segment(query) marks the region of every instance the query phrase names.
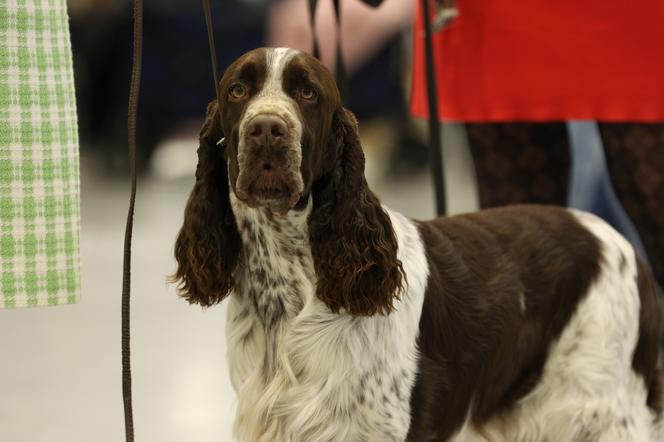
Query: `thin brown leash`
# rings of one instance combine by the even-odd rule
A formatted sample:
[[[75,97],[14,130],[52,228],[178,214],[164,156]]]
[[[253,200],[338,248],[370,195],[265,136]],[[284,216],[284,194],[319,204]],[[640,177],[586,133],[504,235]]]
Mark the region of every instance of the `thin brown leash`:
[[[317,8],[318,0],[308,0],[308,8],[310,24],[311,29],[312,33],[312,55],[316,58],[320,58],[320,53],[315,24],[315,19]]]
[[[429,117],[428,125],[429,129],[429,144],[431,156],[431,169],[434,182],[436,210],[438,216],[442,216],[447,214],[447,206],[444,171],[442,145],[441,124],[439,119],[438,106],[438,98],[436,81],[435,64],[433,52],[433,32],[431,20],[430,4],[429,0],[421,0],[422,12],[424,19],[425,41],[425,51],[427,94]]]
[[[348,82],[347,73],[342,55],[341,40],[341,9],[340,0],[333,0],[336,29],[335,62],[335,77],[342,99],[345,99],[348,88]],[[312,55],[320,60],[320,46],[318,41],[315,23],[315,18],[317,11],[318,0],[309,0],[308,5],[309,19],[312,35]],[[373,4],[378,4],[383,0],[373,0],[366,3]]]
[[[136,140],[138,103],[140,88],[142,61],[143,17],[143,0],[134,0],[134,26],[133,31],[134,37],[131,79],[128,108],[128,140],[131,188],[124,243],[122,297],[122,337],[121,341],[122,351],[122,385],[124,409],[125,433],[125,442],[134,442],[134,433],[131,374],[130,331],[131,257],[132,236],[137,184],[137,163],[136,156],[137,144]],[[217,62],[212,31],[212,24],[210,11],[209,0],[203,0],[203,4],[208,35],[217,100],[221,104],[218,83]]]
[[[221,109],[221,97],[219,87],[219,78],[217,60],[214,39],[212,19],[209,0],[202,0],[203,7],[205,18],[211,62],[213,72],[213,76],[218,107],[218,109]],[[220,120],[221,118],[221,112],[218,112]]]
[[[143,0],[134,0],[134,26],[133,31],[134,35],[132,69],[128,108],[128,137],[131,189],[125,233],[124,247],[122,297],[122,378],[125,426],[125,436],[126,442],[134,442],[134,436],[131,375],[130,340],[130,300],[131,278],[131,251],[134,211],[137,185],[136,142],[137,114],[142,62]]]

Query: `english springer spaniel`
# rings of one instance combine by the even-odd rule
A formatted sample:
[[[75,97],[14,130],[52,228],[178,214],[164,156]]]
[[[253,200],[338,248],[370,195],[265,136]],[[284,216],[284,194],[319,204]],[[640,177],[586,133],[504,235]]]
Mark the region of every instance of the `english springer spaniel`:
[[[662,370],[657,368],[660,319],[653,281],[629,244],[607,224],[590,214],[544,206],[517,206],[423,222],[412,220],[382,205],[366,184],[356,119],[342,104],[333,76],[314,58],[297,50],[254,49],[229,66],[220,83],[221,107],[211,101],[201,133],[196,180],[175,246],[181,294],[190,302],[209,307],[229,296],[227,327],[231,379],[238,398],[233,438],[240,441],[281,442],[431,441],[554,442],[585,441],[664,441]]]

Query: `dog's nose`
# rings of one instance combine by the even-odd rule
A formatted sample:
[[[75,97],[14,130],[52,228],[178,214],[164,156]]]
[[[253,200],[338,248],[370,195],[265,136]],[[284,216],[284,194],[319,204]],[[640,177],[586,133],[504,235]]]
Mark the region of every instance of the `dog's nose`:
[[[248,128],[248,134],[257,144],[265,146],[272,146],[287,134],[287,128],[285,122],[279,117],[272,115],[259,115],[252,120]]]

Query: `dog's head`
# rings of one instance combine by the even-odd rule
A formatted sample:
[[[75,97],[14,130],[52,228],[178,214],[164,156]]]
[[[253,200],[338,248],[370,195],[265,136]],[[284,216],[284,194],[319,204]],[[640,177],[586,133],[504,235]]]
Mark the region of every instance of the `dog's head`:
[[[260,49],[247,53],[228,68],[220,83],[222,93],[221,130],[225,136],[230,182],[237,197],[251,207],[265,206],[275,212],[283,214],[290,210],[311,187],[313,182],[319,175],[325,152],[325,141],[330,137],[334,112],[340,108],[340,98],[334,80],[323,66],[314,58],[294,50],[282,49]]]
[[[310,241],[317,275],[317,296],[335,311],[344,308],[355,315],[390,311],[393,298],[401,286],[402,270],[396,256],[396,241],[389,219],[364,180],[364,158],[359,141],[355,117],[342,106],[336,83],[329,71],[310,55],[290,49],[263,48],[252,51],[239,58],[227,69],[220,83],[220,105],[216,100],[210,103],[200,137],[199,158],[195,185],[187,205],[184,224],[177,239],[175,253],[179,268],[174,278],[181,281],[181,293],[189,300],[206,306],[221,301],[233,286],[233,273],[237,264],[241,243],[229,199],[231,190],[241,203],[285,216],[292,210],[301,210],[313,198],[313,207],[309,220]]]

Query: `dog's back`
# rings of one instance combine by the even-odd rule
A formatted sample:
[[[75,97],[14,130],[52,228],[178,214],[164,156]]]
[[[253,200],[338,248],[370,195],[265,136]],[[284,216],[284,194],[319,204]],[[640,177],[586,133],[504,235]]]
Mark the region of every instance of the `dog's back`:
[[[420,372],[413,394],[410,440],[497,440],[571,440],[662,440],[662,378],[656,367],[659,342],[660,316],[653,281],[631,246],[607,224],[590,214],[549,207],[516,206],[420,223],[420,229],[428,256],[430,273],[420,326]],[[443,414],[427,404],[448,404]]]

